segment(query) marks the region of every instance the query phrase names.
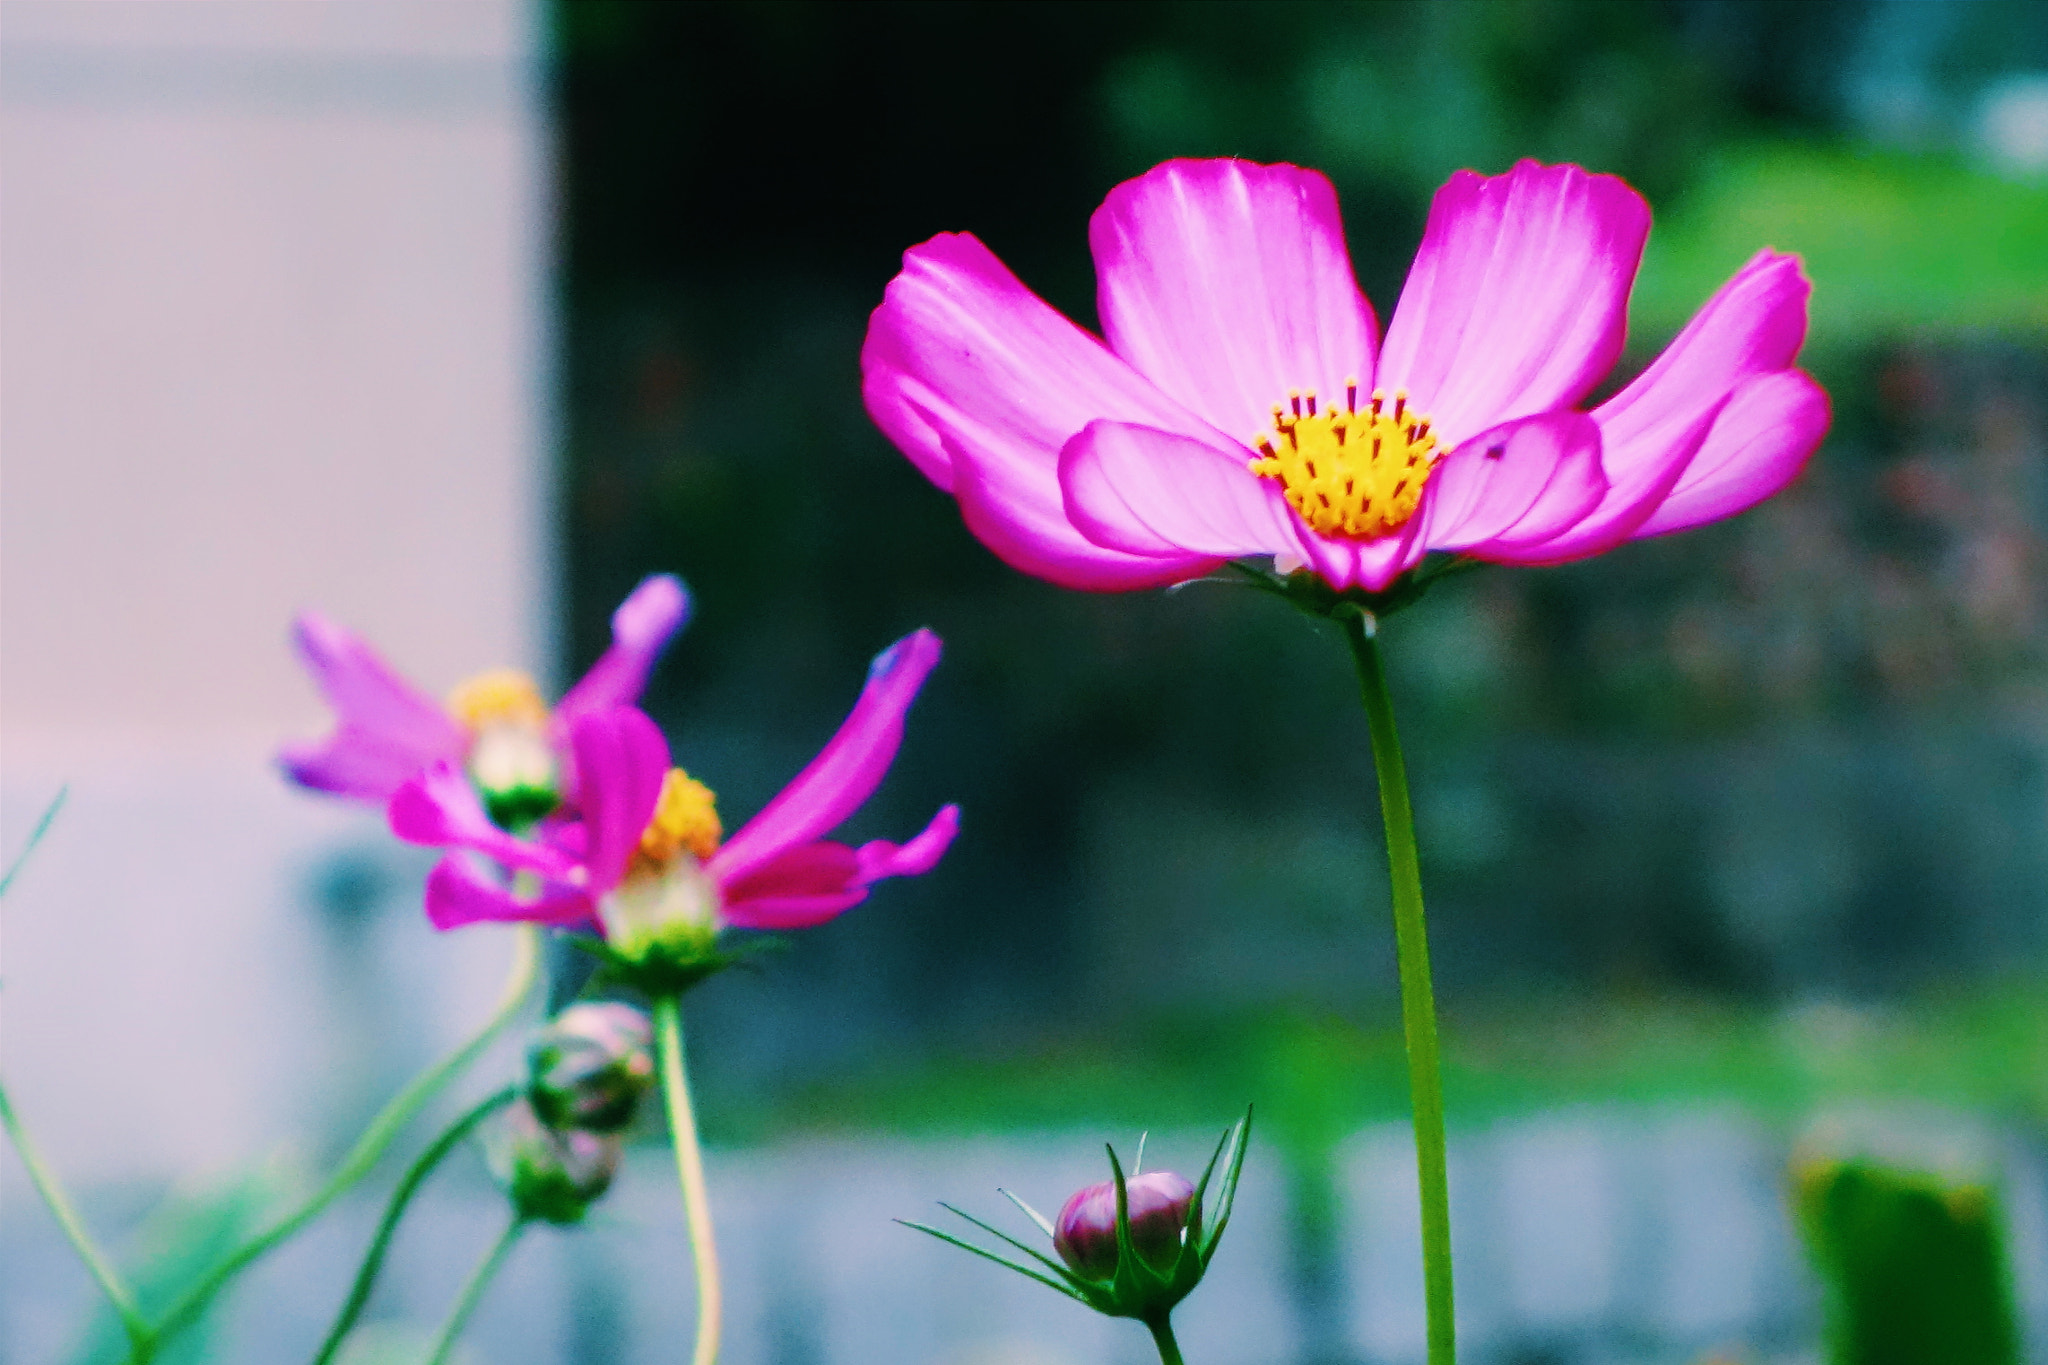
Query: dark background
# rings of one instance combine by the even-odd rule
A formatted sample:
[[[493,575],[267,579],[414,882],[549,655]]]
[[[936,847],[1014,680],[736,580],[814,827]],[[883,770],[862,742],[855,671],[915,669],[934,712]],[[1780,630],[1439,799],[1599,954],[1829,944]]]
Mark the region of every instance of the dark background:
[[[866,320],[906,248],[940,231],[970,229],[1057,307],[1094,325],[1085,220],[1109,187],[1170,155],[1233,155],[1319,166],[1337,182],[1360,283],[1388,317],[1435,186],[1459,165],[1497,172],[1524,154],[1623,174],[1659,211],[1621,381],[1758,245],[1807,250],[1817,301],[1808,358],[1837,405],[1831,440],[1796,489],[1742,519],[1558,569],[1469,574],[1391,624],[1388,642],[1418,800],[1439,975],[1452,1028],[1537,999],[1608,1017],[1703,1001],[1725,1028],[1813,1003],[1905,1000],[2039,970],[2048,929],[2048,714],[2039,592],[2048,365],[2048,214],[2038,170],[1992,164],[1979,114],[2003,78],[2048,66],[2048,25],[2036,5],[1666,0],[1661,3],[569,3],[553,9],[563,229],[564,507],[571,670],[601,650],[611,607],[646,572],[680,572],[698,604],[648,703],[735,828],[830,735],[876,650],[921,624],[948,642],[891,780],[851,833],[905,837],[947,799],[964,806],[963,834],[944,864],[693,998],[725,1110],[837,1076],[1090,1051],[1141,1035],[1156,1058],[1276,1016],[1368,1037],[1393,1025],[1394,970],[1364,730],[1342,648],[1273,602],[1222,585],[1107,597],[1064,592],[1003,567],[862,413],[857,357]]]

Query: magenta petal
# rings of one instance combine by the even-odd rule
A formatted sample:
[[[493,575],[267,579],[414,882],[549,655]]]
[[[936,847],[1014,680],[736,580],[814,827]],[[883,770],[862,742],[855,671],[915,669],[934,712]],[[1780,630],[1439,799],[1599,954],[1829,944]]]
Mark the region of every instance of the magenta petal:
[[[589,898],[572,888],[553,886],[534,897],[521,897],[473,866],[465,855],[453,854],[439,862],[428,876],[425,891],[425,908],[431,924],[443,931],[478,922],[525,922],[564,926],[580,924],[594,917]]]
[[[1616,177],[1524,161],[1497,178],[1460,170],[1437,192],[1422,243],[1386,334],[1375,386],[1390,392],[1406,387],[1413,407],[1432,418],[1444,443],[1454,446],[1500,422],[1576,404],[1612,366],[1623,342],[1627,298],[1649,228],[1649,209],[1639,195]]]
[[[1091,423],[1061,451],[1060,480],[1068,520],[1094,543],[1132,554],[1200,556],[1207,560],[1192,571],[1205,572],[1219,560],[1250,554],[1303,554],[1297,518],[1282,496],[1279,482],[1254,476],[1247,467],[1251,454],[1242,448],[1127,423],[1100,421]]]
[[[1069,522],[1056,477],[1043,477],[1035,470],[1020,478],[1016,466],[979,464],[963,455],[954,462],[954,491],[967,527],[1004,562],[1017,569],[1065,587],[1087,591],[1126,591],[1165,585],[1205,573],[1213,561],[1201,556],[1162,548],[1158,553],[1132,553],[1096,544]]]
[[[510,867],[529,870],[553,877],[568,877],[574,864],[557,849],[516,838],[492,822],[469,779],[457,764],[444,758],[403,783],[392,796],[386,809],[387,821],[394,835],[408,842],[433,847],[466,849],[485,854]]]
[[[1109,347],[1151,381],[1223,432],[1245,442],[1270,426],[1272,407],[1287,400],[1290,390],[1312,390],[1334,400],[1348,380],[1371,381],[1378,324],[1351,271],[1335,192],[1324,175],[1308,169],[1231,160],[1174,160],[1114,188],[1091,219],[1089,236],[1098,278],[1098,308]]]
[[[901,744],[905,714],[940,656],[942,643],[930,630],[919,630],[892,645],[874,660],[860,698],[836,734],[792,782],[722,846],[707,863],[707,871],[723,886],[739,883],[792,848],[812,843],[844,821],[876,789]]]
[[[853,849],[837,842],[821,841],[790,848],[740,878],[720,886],[724,921],[739,928],[776,930],[811,927],[835,916],[865,897],[864,883],[859,880],[860,859]]]
[[[671,760],[667,742],[653,721],[635,708],[617,707],[580,716],[571,727],[571,741],[581,786],[581,800],[587,843],[588,888],[593,896],[601,896],[618,885],[655,811]]]
[[[1428,518],[1424,534],[1428,549],[1458,551],[1489,559],[1508,559],[1571,528],[1599,506],[1608,486],[1601,464],[1600,428],[1585,414],[1564,410],[1506,424],[1472,438],[1445,458],[1431,476],[1421,517]]]
[[[904,266],[871,319],[862,354],[863,395],[875,422],[934,483],[952,492],[954,481],[948,439],[978,460],[1036,466],[1049,486],[1059,447],[1091,419],[1109,417],[1179,430],[1197,429],[1200,422],[1085,332],[1032,293],[980,242],[968,234],[943,234],[905,253]]]
[[[874,840],[862,845],[857,852],[857,880],[862,886],[887,877],[922,875],[936,865],[958,833],[960,809],[955,805],[948,805],[940,810],[924,830],[907,843],[899,845],[883,840]]]
[[[867,898],[866,887],[856,885],[834,892],[820,894],[762,897],[724,907],[721,913],[727,923],[740,928],[769,931],[784,931],[810,928],[829,921]]]
[[[688,616],[688,596],[679,578],[665,574],[646,578],[615,611],[611,622],[613,643],[586,674],[561,699],[555,711],[556,721],[565,726],[583,713],[636,703],[644,690],[651,668]]]
[[[1728,400],[1674,490],[1634,533],[1639,538],[1685,529],[1736,514],[1781,491],[1797,477],[1826,434],[1831,418],[1827,394],[1804,372],[1787,370],[1755,377],[1742,384]]]
[[[293,642],[313,679],[340,719],[338,730],[325,741],[289,747],[280,759],[293,779],[315,789],[381,802],[407,778],[438,758],[461,758],[468,744],[465,732],[438,704],[403,680],[359,636],[317,613],[303,612],[293,623]]]

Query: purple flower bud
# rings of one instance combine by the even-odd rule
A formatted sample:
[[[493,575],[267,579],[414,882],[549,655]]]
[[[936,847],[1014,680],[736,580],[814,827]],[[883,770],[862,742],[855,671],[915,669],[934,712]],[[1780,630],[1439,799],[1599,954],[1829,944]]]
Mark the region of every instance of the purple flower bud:
[[[574,1130],[560,1131],[544,1125],[524,1099],[515,1101],[504,1114],[490,1140],[491,1165],[520,1215],[559,1224],[580,1222],[588,1207],[609,1188],[623,1157],[623,1142],[616,1136]]]
[[[653,1084],[655,1072],[649,1020],[643,1011],[620,1002],[581,1003],[565,1009],[539,1034],[529,1050],[529,1098],[540,1120],[552,1128],[605,1133],[618,1131],[629,1124],[640,1099]]]
[[[1155,1171],[1132,1177],[1126,1181],[1129,1233],[1134,1250],[1145,1264],[1162,1275],[1170,1274],[1179,1258],[1195,1192],[1191,1182],[1173,1172]],[[1063,1207],[1055,1224],[1054,1245],[1060,1256],[1077,1275],[1100,1282],[1116,1276],[1119,1260],[1116,1187],[1113,1181],[1090,1186],[1074,1194]]]

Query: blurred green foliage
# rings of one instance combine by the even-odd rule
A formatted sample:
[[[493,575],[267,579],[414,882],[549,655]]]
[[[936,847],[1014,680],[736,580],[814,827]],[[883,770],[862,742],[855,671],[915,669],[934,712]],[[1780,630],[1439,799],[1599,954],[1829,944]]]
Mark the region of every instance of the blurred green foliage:
[[[1829,1358],[1834,1365],[2013,1365],[2021,1359],[2020,1338],[2008,1272],[2000,1204],[1991,1188],[1893,1169],[1864,1159],[1842,1161],[1814,1160],[1795,1169],[1796,1207],[1808,1250],[1826,1285]]]
[[[287,1196],[289,1183],[278,1169],[266,1165],[220,1183],[176,1187],[142,1220],[132,1252],[120,1258],[125,1265],[136,1267],[128,1276],[144,1319],[154,1322],[207,1271],[256,1233]],[[112,1312],[101,1310],[71,1358],[78,1365],[100,1365],[127,1357],[129,1341]],[[161,1365],[199,1365],[212,1357],[212,1311],[167,1341],[153,1359]]]

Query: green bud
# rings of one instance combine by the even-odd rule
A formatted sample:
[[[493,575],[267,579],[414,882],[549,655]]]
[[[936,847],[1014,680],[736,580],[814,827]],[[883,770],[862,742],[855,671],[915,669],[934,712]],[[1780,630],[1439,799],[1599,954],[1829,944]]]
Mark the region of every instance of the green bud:
[[[623,1142],[615,1135],[552,1129],[543,1123],[530,1105],[523,1099],[515,1101],[501,1116],[489,1144],[494,1173],[521,1217],[565,1225],[580,1222],[591,1204],[607,1191],[623,1158]]]
[[[550,1127],[600,1133],[618,1132],[629,1125],[641,1098],[655,1081],[651,1025],[645,1012],[619,1001],[574,1004],[561,1012],[536,1038],[528,1051],[528,1098],[541,1121]]]

